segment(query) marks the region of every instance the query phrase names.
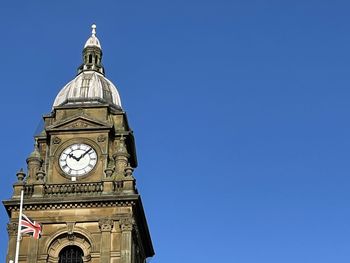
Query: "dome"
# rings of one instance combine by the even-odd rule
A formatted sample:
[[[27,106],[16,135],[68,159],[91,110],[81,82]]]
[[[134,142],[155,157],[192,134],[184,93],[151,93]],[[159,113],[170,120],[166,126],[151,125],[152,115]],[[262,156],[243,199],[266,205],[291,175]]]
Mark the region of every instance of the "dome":
[[[66,105],[96,104],[97,103],[108,104],[117,108],[121,109],[121,103],[119,94],[114,84],[104,76],[104,69],[102,63],[102,52],[100,43],[96,36],[96,25],[92,25],[92,34],[85,44],[83,51],[83,64],[78,69],[78,73],[76,77],[62,88],[56,97],[53,106],[54,107]]]
[[[98,72],[92,70],[90,71],[83,71],[67,84],[63,88],[58,94],[54,102],[53,107],[65,105],[83,104],[100,103],[107,103],[117,107],[121,109],[121,103],[119,94],[116,88],[113,83],[109,80],[102,74]]]

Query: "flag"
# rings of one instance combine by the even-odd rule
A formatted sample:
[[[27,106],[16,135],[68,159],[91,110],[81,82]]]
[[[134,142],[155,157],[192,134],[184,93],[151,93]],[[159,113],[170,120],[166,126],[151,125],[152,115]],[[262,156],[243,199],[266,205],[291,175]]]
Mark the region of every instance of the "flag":
[[[39,239],[41,236],[42,228],[40,224],[35,221],[32,220],[23,214],[22,213],[21,224],[21,229],[20,233],[23,234],[28,234],[32,236],[36,239]]]

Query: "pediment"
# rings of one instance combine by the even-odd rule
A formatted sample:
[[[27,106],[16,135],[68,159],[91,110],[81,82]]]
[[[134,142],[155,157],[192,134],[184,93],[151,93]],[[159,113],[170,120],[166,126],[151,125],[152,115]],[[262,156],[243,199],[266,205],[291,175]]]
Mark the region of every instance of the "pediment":
[[[54,124],[46,128],[47,131],[60,130],[75,130],[104,129],[108,129],[112,128],[112,125],[108,123],[103,122],[84,116],[77,116],[79,117],[74,117],[70,119],[57,123]]]

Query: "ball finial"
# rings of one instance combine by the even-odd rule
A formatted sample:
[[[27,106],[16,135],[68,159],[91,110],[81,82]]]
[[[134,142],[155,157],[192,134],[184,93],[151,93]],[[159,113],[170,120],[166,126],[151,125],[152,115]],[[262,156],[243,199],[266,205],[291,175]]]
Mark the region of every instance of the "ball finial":
[[[91,27],[92,29],[92,35],[96,35],[96,25],[94,24],[93,23]]]

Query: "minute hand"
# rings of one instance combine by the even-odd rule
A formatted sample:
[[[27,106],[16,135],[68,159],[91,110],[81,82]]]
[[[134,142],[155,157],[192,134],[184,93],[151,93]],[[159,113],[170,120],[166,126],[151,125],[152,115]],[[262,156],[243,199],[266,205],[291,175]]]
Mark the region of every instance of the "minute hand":
[[[77,157],[78,161],[82,158],[92,150],[92,148],[91,148],[85,152],[78,158]]]

